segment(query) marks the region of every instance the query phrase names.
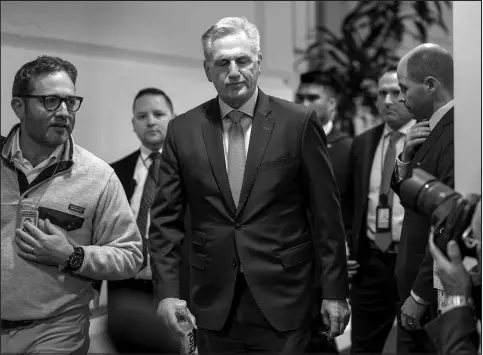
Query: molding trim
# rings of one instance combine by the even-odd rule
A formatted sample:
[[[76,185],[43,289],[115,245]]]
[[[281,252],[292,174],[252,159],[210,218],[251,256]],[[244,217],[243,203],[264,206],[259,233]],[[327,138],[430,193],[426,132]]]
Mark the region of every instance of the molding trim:
[[[202,65],[203,59],[200,53],[200,58],[195,58],[177,55],[129,49],[70,40],[22,35],[1,31],[1,47],[6,46],[31,50],[37,50],[42,53],[55,52],[64,52],[86,57],[96,57],[135,62],[141,62],[149,64],[198,69],[202,70]],[[277,70],[271,70],[264,66],[263,74],[272,77],[276,77],[284,79],[290,76],[289,72]]]

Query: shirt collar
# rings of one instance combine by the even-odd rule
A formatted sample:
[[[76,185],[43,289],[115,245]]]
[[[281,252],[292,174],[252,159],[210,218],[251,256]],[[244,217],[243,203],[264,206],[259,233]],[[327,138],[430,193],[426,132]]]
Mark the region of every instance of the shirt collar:
[[[247,102],[238,109],[238,111],[242,112],[252,118],[254,117],[255,108],[258,96],[258,87],[256,87],[256,89],[253,95],[249,98]],[[221,118],[224,119],[227,114],[228,114],[235,109],[226,104],[220,97],[218,97],[221,115]]]
[[[154,151],[148,148],[143,145],[141,145],[140,150],[140,155],[143,161],[146,161],[149,157],[149,155]],[[158,150],[160,154],[162,152],[162,148],[161,148]]]
[[[433,130],[434,128],[449,110],[454,107],[454,100],[450,100],[450,101],[433,113],[433,114],[429,120],[430,129]]]
[[[323,129],[325,133],[326,136],[328,136],[332,130],[333,128],[333,123],[330,119],[324,126],[323,124]]]
[[[19,138],[20,134],[20,127],[14,134],[12,138],[11,148],[11,157],[13,160],[17,160],[20,164],[24,164],[26,159],[24,157],[20,148]],[[60,161],[62,150],[64,146],[63,143],[55,148],[46,160],[48,160],[50,166],[50,163],[56,161]]]
[[[410,121],[398,129],[398,132],[403,133],[401,134],[406,135],[408,131],[416,122],[416,120],[412,119]],[[394,131],[386,122],[384,129],[384,131],[383,136],[386,137],[391,133]]]

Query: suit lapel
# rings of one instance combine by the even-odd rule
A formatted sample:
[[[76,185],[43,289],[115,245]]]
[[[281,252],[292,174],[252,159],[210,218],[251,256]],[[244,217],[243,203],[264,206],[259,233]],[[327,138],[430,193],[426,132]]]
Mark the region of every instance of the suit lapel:
[[[274,121],[268,118],[271,111],[268,97],[259,89],[258,97],[253,120],[252,125],[250,140],[241,192],[237,211],[237,215],[240,212],[246,202],[252,188],[262,160],[274,126]]]
[[[362,202],[366,201],[369,189],[370,177],[374,158],[377,147],[382,136],[384,131],[384,123],[375,129],[369,137],[368,144],[365,145],[363,160],[362,186],[361,190]]]
[[[230,190],[225,160],[224,149],[222,138],[222,130],[220,110],[217,97],[208,103],[206,107],[206,113],[208,120],[202,124],[202,130],[205,146],[212,170],[220,191],[231,211],[234,215],[236,210],[232,195]]]
[[[433,129],[428,137],[423,143],[415,155],[409,167],[411,171],[416,168],[420,165],[420,161],[427,155],[431,148],[441,135],[443,132],[444,128],[447,124],[452,122],[454,118],[454,107],[448,111]]]
[[[128,201],[130,201],[136,187],[136,182],[134,179],[134,174],[137,161],[140,155],[140,150],[138,150],[131,156],[130,160],[127,165],[126,182],[126,186],[128,191],[127,198],[128,196]]]
[[[130,201],[134,191],[136,184],[134,177],[135,168],[140,154],[140,149],[134,152],[122,161],[121,160],[121,165],[116,165],[116,163],[112,165],[125,191],[128,201]]]

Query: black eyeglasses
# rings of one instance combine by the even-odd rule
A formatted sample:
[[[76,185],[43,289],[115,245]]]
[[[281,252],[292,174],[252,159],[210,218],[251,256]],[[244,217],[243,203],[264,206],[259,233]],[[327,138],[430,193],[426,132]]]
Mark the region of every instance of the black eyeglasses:
[[[68,111],[73,112],[78,111],[84,98],[76,96],[72,96],[60,97],[56,95],[17,95],[17,97],[24,98],[36,98],[40,99],[43,104],[44,108],[48,111],[56,111],[60,106],[64,101]]]

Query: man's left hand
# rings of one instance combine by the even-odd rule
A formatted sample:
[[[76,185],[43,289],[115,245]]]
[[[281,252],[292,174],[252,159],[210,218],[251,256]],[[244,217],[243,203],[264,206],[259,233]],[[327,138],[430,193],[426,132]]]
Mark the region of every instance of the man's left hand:
[[[65,264],[70,256],[74,251],[74,245],[65,233],[55,226],[47,219],[44,224],[43,220],[39,220],[39,225],[40,229],[28,221],[24,223],[24,230],[20,229],[16,229],[16,236],[15,241],[19,248],[18,255],[27,260],[46,265],[52,265],[56,266]]]
[[[420,321],[426,310],[427,306],[416,302],[412,296],[409,296],[406,300],[401,308],[401,326],[407,330],[411,331],[421,328]]]
[[[326,300],[326,299],[322,301],[321,309],[321,313],[324,325],[327,327],[329,336],[332,339],[342,334],[348,324],[351,312],[348,304],[346,300]]]

